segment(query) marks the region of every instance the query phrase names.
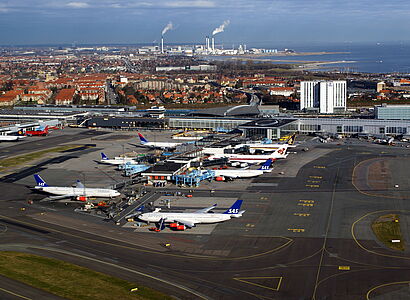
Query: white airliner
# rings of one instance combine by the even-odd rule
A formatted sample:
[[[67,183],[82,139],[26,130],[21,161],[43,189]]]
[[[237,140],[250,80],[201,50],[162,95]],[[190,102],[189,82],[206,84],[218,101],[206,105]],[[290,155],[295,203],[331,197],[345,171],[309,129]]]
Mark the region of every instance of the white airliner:
[[[86,201],[90,197],[94,197],[113,198],[119,196],[120,192],[112,189],[94,188],[87,188],[78,180],[75,187],[61,187],[49,186],[37,173],[34,176],[36,183],[35,189],[43,192],[58,196],[51,196],[46,200],[56,200],[68,198],[75,198],[80,201]]]
[[[258,150],[266,152],[272,152],[277,150],[281,148],[285,148],[286,149],[296,147],[293,145],[295,140],[296,134],[293,134],[285,143],[281,144],[269,144],[261,142],[251,142],[239,145],[242,146],[248,146],[249,148],[250,153],[254,153],[257,149]]]
[[[102,158],[100,161],[100,163],[114,165],[122,165],[128,163],[128,162],[135,163],[135,161],[133,158],[125,157],[116,157],[113,159],[109,159],[105,154],[101,152],[101,156]]]
[[[213,170],[215,174],[215,176],[219,176],[231,178],[249,178],[259,176],[266,172],[270,172],[273,170],[270,167],[272,163],[272,159],[268,159],[260,168],[256,170],[242,169],[231,169]]]
[[[138,137],[139,135],[141,145],[152,148],[168,149],[172,149],[177,147],[177,146],[182,144],[183,143],[167,142],[151,142],[146,139],[141,133],[138,133]]]
[[[288,154],[286,152],[287,148],[286,147],[282,147],[269,154],[258,155],[254,155],[250,154],[251,155],[243,154],[216,154],[208,158],[210,159],[210,160],[222,158],[228,158],[229,162],[246,162],[252,164],[257,164],[265,162],[269,159],[273,160],[286,158]]]
[[[3,133],[6,133],[1,135],[0,136],[0,142],[19,141],[25,138],[27,137],[23,135],[12,135],[12,134],[17,132],[12,131],[8,131]]]
[[[24,138],[26,137],[24,136],[18,136],[4,135],[0,135],[0,142],[1,142],[18,141],[23,139]]]
[[[232,218],[240,218],[245,211],[240,211],[243,200],[237,200],[230,208],[223,213],[208,213],[217,206],[216,204],[210,207],[199,210],[191,213],[175,212],[160,212],[160,208],[158,208],[153,212],[140,214],[138,217],[141,221],[157,223],[158,226],[156,231],[160,231],[164,229],[166,223],[170,223],[169,227],[176,230],[184,230],[188,227],[191,228],[199,224],[207,224],[223,222],[231,219]]]

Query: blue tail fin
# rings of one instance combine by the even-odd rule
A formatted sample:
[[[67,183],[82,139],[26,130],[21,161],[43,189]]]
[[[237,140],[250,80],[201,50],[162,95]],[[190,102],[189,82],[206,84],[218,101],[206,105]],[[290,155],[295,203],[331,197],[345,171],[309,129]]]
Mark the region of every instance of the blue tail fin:
[[[108,160],[109,159],[102,151],[101,154],[102,160]]]
[[[265,162],[258,170],[269,170],[271,166],[272,162],[272,159],[267,159]]]
[[[223,213],[226,214],[238,214],[240,212],[240,208],[242,204],[243,200],[237,200],[228,210]]]
[[[149,142],[148,141],[141,133],[138,133],[139,139],[140,137],[141,144],[145,144]]]
[[[34,178],[36,182],[36,186],[45,187],[47,187],[48,186],[44,180],[39,176],[41,175],[35,174],[34,173]]]

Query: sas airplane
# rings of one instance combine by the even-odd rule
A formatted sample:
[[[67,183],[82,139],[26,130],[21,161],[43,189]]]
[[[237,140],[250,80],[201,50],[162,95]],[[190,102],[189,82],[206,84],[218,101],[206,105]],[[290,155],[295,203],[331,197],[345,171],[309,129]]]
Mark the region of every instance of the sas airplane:
[[[169,149],[173,149],[182,144],[183,143],[167,142],[151,142],[146,139],[141,133],[138,133],[141,145],[152,148]]]
[[[133,158],[125,157],[116,157],[113,159],[108,158],[105,154],[101,152],[101,159],[99,162],[100,163],[104,164],[117,165],[123,165],[127,163],[135,163],[135,161]],[[98,163],[98,161],[96,161],[97,163]]]
[[[198,224],[207,224],[223,222],[229,220],[233,218],[238,218],[242,216],[245,211],[240,211],[243,200],[237,200],[229,209],[222,213],[208,213],[217,206],[216,204],[210,207],[199,210],[191,213],[179,212],[160,212],[160,208],[157,208],[154,212],[144,213],[141,214],[137,217],[141,220],[148,223],[152,222],[157,224],[157,229],[154,231],[160,231],[164,229],[166,223],[170,223],[169,226],[171,229],[178,230],[184,230],[188,227],[189,228],[195,227],[197,223]]]
[[[78,180],[75,187],[63,187],[49,186],[38,174],[34,174],[34,178],[36,182],[36,186],[33,188],[36,190],[57,196],[51,196],[40,201],[57,200],[68,198],[73,198],[79,201],[83,201],[84,202],[88,200],[88,198],[92,197],[113,198],[118,196],[122,193],[112,189],[96,188],[87,188]]]
[[[272,159],[269,159],[265,161],[265,162],[260,168],[256,170],[242,169],[231,169],[213,170],[214,173],[215,171],[215,176],[219,176],[223,177],[236,179],[237,178],[249,178],[259,176],[266,172],[270,172],[273,170],[270,167],[272,163]]]

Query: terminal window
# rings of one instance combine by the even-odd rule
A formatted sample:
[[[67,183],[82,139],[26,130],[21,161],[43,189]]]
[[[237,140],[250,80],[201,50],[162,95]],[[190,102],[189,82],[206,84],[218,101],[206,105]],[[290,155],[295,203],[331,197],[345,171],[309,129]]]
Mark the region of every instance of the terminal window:
[[[344,126],[344,132],[355,133],[359,133],[363,132],[363,126]]]
[[[397,134],[406,134],[407,132],[407,128],[405,127],[387,127],[386,129],[386,133]]]

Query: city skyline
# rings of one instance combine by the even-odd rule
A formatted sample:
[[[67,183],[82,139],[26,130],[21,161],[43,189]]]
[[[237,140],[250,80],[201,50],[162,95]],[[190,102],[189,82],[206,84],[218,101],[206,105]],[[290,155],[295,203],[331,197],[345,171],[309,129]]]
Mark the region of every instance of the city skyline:
[[[300,0],[278,1],[256,0],[252,1],[236,0],[213,1],[209,0],[165,0],[161,1],[145,0],[127,1],[115,0],[69,0],[65,1],[51,0],[18,0],[11,2],[0,2],[0,26],[3,30],[0,45],[23,44],[71,43],[75,41],[80,44],[101,43],[146,43],[159,42],[163,28],[171,21],[174,28],[166,33],[166,43],[203,42],[206,35],[211,35],[212,31],[225,21],[229,21],[225,32],[218,34],[218,41],[226,43],[243,43],[266,44],[282,41],[306,43],[317,42],[382,42],[406,40],[409,25],[410,3],[397,0],[387,2],[363,0],[359,1],[348,0],[341,3],[335,0],[320,1],[316,0],[304,1]]]

